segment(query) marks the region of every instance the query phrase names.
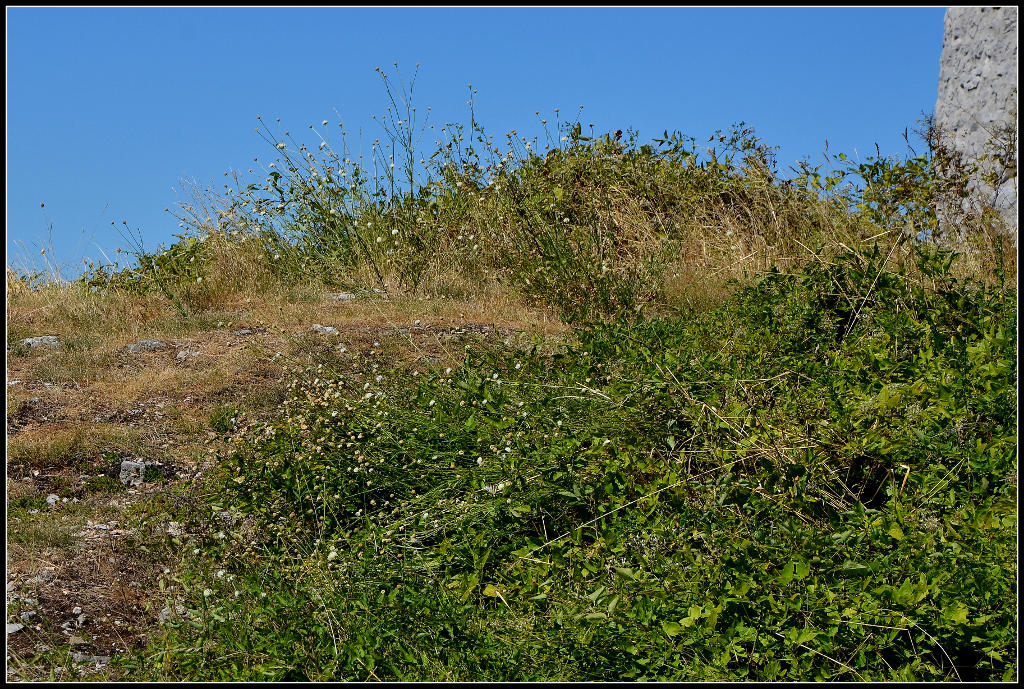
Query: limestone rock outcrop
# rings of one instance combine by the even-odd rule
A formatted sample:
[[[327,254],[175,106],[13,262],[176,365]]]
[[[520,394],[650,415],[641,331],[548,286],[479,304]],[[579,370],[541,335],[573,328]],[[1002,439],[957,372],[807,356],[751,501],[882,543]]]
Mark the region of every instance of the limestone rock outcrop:
[[[968,160],[977,163],[980,169],[972,183],[982,203],[999,211],[1014,236],[1017,231],[1017,173],[1016,169],[1018,14],[1016,7],[949,7],[946,12],[935,123],[948,137],[947,142]]]

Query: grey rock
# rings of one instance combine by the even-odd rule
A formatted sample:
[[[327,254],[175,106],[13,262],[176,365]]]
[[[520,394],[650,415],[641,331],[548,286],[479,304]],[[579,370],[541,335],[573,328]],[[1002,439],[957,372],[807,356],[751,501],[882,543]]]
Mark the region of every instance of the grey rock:
[[[127,349],[132,352],[155,351],[164,349],[168,346],[163,342],[158,340],[146,339],[142,339],[136,343],[128,345]]]
[[[77,652],[72,652],[72,659],[77,663],[96,663],[98,666],[106,664],[111,660],[110,656],[106,656],[90,655]]]
[[[173,612],[170,607],[165,606],[158,615],[158,621],[161,625],[176,616],[181,616],[186,614],[185,608],[180,604],[175,604],[175,608]]]
[[[39,347],[57,349],[60,344],[59,336],[39,336],[21,340],[20,344],[34,349]]]
[[[1007,228],[1016,239],[1017,228],[1017,186],[1015,170],[994,158],[990,142],[1009,139],[1000,131],[1015,132],[1017,116],[1017,9],[1010,7],[951,7],[946,10],[935,122],[948,138],[951,147],[965,156],[968,161],[977,163],[980,169],[971,184],[979,198],[968,204],[975,211],[988,207],[996,209],[1007,223]],[[985,173],[994,174],[999,182],[993,187],[981,179]],[[955,207],[945,210],[940,207],[940,220],[954,217]]]
[[[48,571],[44,571],[26,581],[29,584],[42,584],[51,582],[55,578],[53,573]]]
[[[314,324],[311,329],[316,332],[323,334],[338,334],[338,330],[332,327],[328,326],[323,326],[318,324]]]
[[[125,460],[121,462],[119,479],[127,486],[137,486],[142,484],[146,465],[147,463]]]
[[[7,634],[9,635],[21,631],[24,627],[24,625],[17,623],[7,623]]]
[[[234,526],[236,519],[235,515],[231,511],[227,510],[221,510],[217,515],[219,520],[225,525],[229,527]]]

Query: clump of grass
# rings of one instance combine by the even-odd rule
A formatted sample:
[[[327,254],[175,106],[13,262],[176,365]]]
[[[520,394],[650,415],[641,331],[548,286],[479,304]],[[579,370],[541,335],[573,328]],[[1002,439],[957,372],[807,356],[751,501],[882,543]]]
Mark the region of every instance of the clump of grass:
[[[229,405],[221,405],[211,412],[209,422],[212,429],[219,433],[227,433],[234,429],[238,412],[237,409]]]
[[[22,496],[8,501],[8,509],[13,512],[22,511],[27,511],[32,509],[39,510],[46,508],[46,501],[44,497],[39,495],[33,495],[31,496]]]
[[[77,424],[65,427],[28,430],[8,439],[7,448],[8,464],[41,468],[58,467],[88,467],[102,461],[105,456],[105,448],[110,447],[125,451],[138,449],[138,434],[130,430],[105,424]]]
[[[84,489],[87,493],[94,494],[115,494],[124,492],[125,488],[124,484],[116,478],[106,475],[90,476],[84,483]]]

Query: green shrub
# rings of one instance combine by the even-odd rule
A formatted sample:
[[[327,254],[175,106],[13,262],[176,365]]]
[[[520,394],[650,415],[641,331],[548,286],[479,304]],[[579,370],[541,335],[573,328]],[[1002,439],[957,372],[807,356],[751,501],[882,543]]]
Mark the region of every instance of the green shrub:
[[[181,624],[164,641],[155,677],[226,679],[592,680],[625,678],[679,680],[876,680],[1011,679],[1015,677],[1016,318],[1014,293],[951,278],[952,255],[920,245],[901,243],[810,265],[802,273],[771,273],[715,312],[682,318],[593,323],[562,352],[470,350],[462,367],[421,377],[365,367],[333,376],[321,369],[301,377],[277,421],[248,429],[218,478],[220,502],[241,508],[250,526],[223,539],[210,537],[185,581],[194,591],[195,624]],[[913,263],[933,284],[911,282],[897,266]],[[217,561],[228,575],[207,574]]]

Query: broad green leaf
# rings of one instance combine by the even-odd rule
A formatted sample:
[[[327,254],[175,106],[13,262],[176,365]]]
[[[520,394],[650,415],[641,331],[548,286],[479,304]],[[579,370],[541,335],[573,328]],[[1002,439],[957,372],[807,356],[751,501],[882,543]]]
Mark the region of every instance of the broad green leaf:
[[[670,637],[674,637],[680,633],[684,629],[681,625],[675,622],[663,621],[662,624],[663,631]]]

